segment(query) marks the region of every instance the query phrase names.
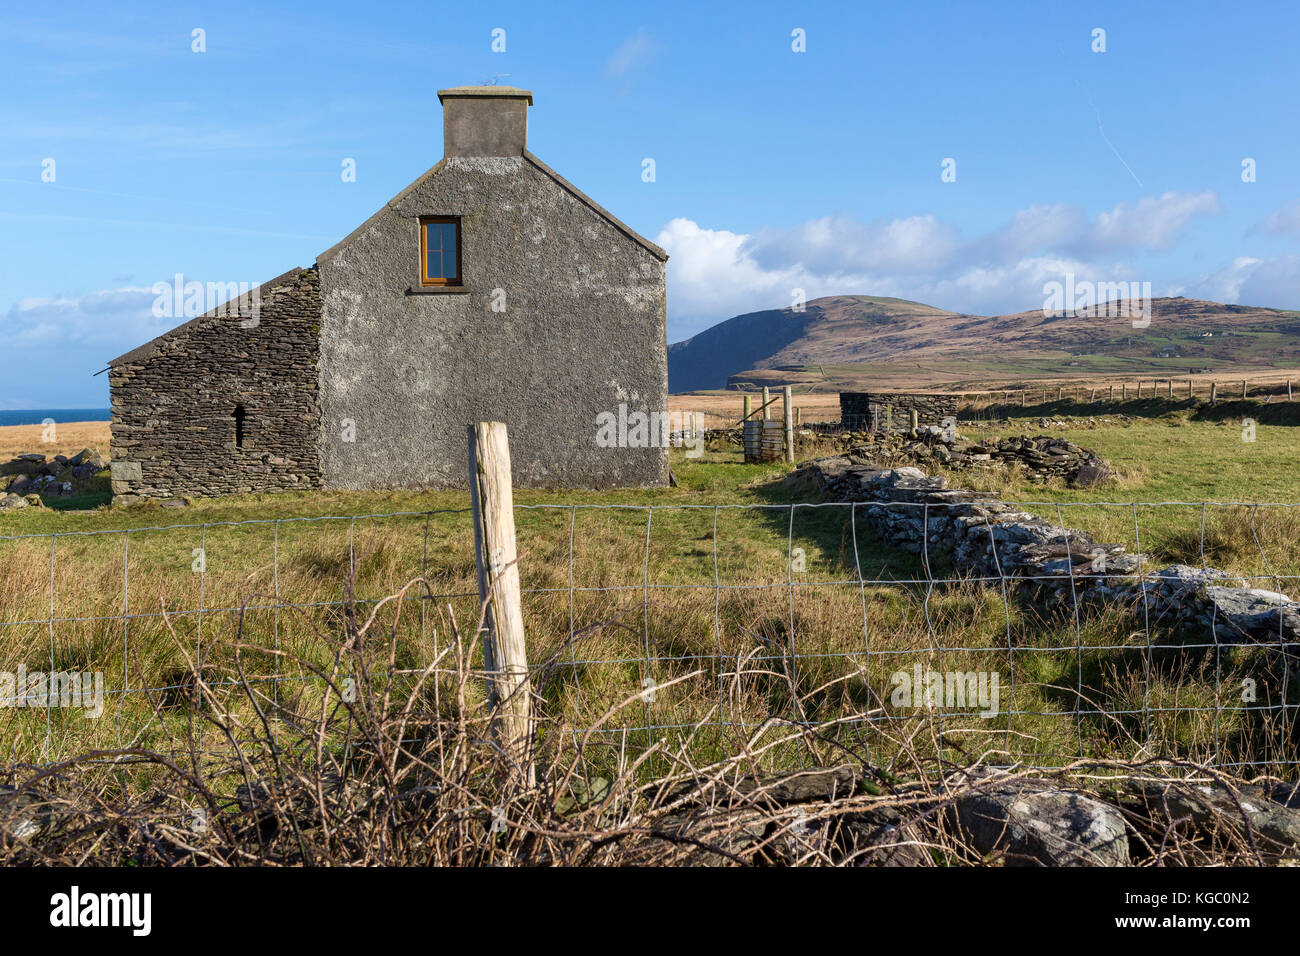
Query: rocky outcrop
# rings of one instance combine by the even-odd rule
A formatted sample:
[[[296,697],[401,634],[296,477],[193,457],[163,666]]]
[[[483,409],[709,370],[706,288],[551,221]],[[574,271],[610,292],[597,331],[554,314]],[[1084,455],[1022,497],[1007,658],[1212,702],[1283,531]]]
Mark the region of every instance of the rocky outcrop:
[[[10,493],[1,493],[0,498],[0,513],[11,512],[30,507],[43,508],[44,504],[40,496],[36,494],[30,494],[23,496]]]
[[[1278,862],[1295,856],[1300,843],[1300,788],[1295,784],[1242,784],[1230,789],[1217,781],[1197,782],[1151,778],[1130,781],[1115,790],[1116,803],[1132,816],[1150,821],[1153,827],[1170,829],[1187,824],[1204,832],[1227,836],[1249,844],[1262,862]]]
[[[1127,828],[1121,809],[1089,795],[1041,780],[1016,778],[990,771],[983,776],[988,785],[959,792],[953,802],[950,815],[964,838],[982,855],[999,854],[1007,865],[1050,866],[1127,866],[1130,862]]]

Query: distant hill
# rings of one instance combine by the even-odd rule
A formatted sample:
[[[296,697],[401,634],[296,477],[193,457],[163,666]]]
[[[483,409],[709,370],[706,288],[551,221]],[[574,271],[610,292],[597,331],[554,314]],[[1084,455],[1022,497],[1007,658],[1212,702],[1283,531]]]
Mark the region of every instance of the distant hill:
[[[1150,326],[1136,330],[1127,316],[1044,316],[1040,310],[993,317],[955,313],[903,299],[863,296],[833,296],[810,301],[801,313],[789,308],[736,316],[669,348],[669,383],[672,393],[723,388],[730,384],[820,383],[830,388],[873,383],[878,387],[922,387],[1050,378],[1188,374],[1193,369],[1226,373],[1300,367],[1300,312],[1179,298],[1153,299]]]

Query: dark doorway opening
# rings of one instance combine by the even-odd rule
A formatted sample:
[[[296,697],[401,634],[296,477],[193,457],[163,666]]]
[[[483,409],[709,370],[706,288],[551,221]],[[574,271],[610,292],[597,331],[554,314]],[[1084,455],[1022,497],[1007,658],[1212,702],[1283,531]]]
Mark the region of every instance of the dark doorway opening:
[[[234,411],[235,431],[235,443],[237,448],[242,448],[244,443],[245,425],[245,419],[246,415],[244,406],[241,404],[237,404]]]

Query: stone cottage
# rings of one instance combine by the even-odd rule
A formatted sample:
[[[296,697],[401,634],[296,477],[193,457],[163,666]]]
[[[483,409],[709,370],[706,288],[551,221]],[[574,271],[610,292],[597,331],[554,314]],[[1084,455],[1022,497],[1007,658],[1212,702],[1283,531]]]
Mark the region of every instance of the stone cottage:
[[[667,449],[660,433],[639,442],[599,442],[596,422],[622,411],[667,412],[665,252],[623,224],[528,151],[526,137],[532,94],[524,89],[492,86],[443,89],[444,158],[307,269],[294,269],[110,362],[113,493],[124,500],[322,487],[346,489],[453,486],[466,483],[466,425],[494,419],[509,425],[514,482],[528,487],[594,487],[657,485],[668,481]]]

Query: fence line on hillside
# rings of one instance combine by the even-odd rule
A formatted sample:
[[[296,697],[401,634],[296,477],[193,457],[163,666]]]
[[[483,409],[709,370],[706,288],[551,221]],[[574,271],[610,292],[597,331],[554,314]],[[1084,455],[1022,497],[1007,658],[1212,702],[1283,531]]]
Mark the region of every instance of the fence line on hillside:
[[[1026,383],[1001,388],[944,390],[942,386],[914,390],[919,395],[948,395],[965,404],[981,402],[1007,406],[1030,407],[1063,402],[1086,404],[1159,398],[1169,401],[1180,401],[1200,398],[1214,405],[1224,402],[1254,400],[1269,404],[1275,399],[1291,402],[1296,398],[1292,380],[1252,384],[1245,380],[1218,379],[1210,380],[1183,376],[1143,378],[1096,383]],[[733,393],[742,400],[734,415],[717,410],[700,413],[687,412],[686,435],[693,436],[697,431],[726,430],[781,403],[781,394],[770,395],[771,388],[749,390],[739,389]],[[835,420],[852,430],[878,430],[878,417],[831,412],[833,419],[809,419],[809,424]],[[882,401],[879,406],[890,420],[885,431],[908,427],[910,410]],[[794,424],[803,426],[804,407],[796,401],[807,392],[793,396]],[[880,390],[887,394],[914,394],[903,389],[890,388]],[[855,386],[856,390],[870,392],[866,386]],[[785,385],[784,390],[789,393],[793,387]]]
[[[1255,383],[1253,388],[1247,379],[1197,379],[1193,376],[1158,376],[1118,381],[1107,381],[1099,384],[1081,383],[1038,383],[974,392],[961,391],[957,393],[963,399],[984,396],[995,398],[1000,395],[1004,404],[1028,405],[1031,397],[1038,396],[1034,404],[1068,401],[1078,404],[1104,401],[1108,402],[1158,398],[1174,401],[1201,397],[1213,404],[1223,401],[1244,400],[1263,397],[1266,404],[1276,397],[1291,401],[1295,398],[1291,379],[1276,383]]]

